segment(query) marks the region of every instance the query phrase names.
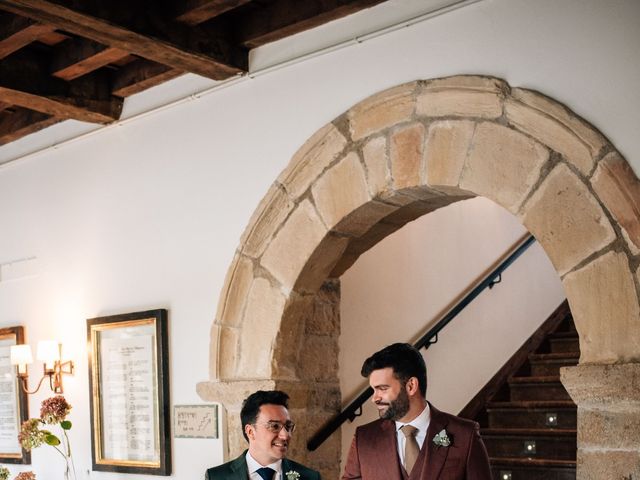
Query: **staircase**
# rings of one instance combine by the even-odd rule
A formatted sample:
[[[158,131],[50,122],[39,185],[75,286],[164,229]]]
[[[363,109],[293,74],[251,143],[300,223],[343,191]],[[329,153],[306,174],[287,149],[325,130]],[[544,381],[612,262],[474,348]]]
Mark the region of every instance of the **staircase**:
[[[577,408],[560,382],[559,367],[577,365],[579,358],[579,347],[578,336],[568,306],[565,301],[460,414],[480,422],[482,436],[490,456],[494,480],[576,480],[576,416]]]

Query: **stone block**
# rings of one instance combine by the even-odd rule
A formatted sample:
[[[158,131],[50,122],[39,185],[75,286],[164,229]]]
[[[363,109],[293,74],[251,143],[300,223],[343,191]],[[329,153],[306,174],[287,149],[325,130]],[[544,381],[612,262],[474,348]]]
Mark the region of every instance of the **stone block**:
[[[315,250],[309,257],[305,267],[294,286],[295,291],[302,293],[302,292],[315,293],[326,280],[333,269],[344,253],[349,243],[349,239],[331,234],[324,237]]]
[[[475,117],[489,119],[499,118],[502,114],[502,99],[498,94],[466,90],[449,89],[442,91],[425,91],[419,94],[417,101],[417,113],[420,116],[437,117]]]
[[[356,153],[351,153],[326,172],[315,184],[312,188],[312,192],[316,207],[327,227],[332,229],[346,216],[370,200],[364,169]]]
[[[634,480],[640,477],[640,451],[636,450],[631,451],[601,450],[586,450],[579,448],[577,455],[577,480]]]
[[[300,203],[274,238],[261,258],[261,263],[287,290],[291,290],[311,254],[315,250],[327,233],[322,221],[310,201],[305,200]]]
[[[539,178],[542,166],[548,161],[549,153],[545,147],[519,132],[497,124],[487,122],[477,125],[473,139],[473,145],[469,153],[459,184],[461,188],[493,200],[511,212],[515,214]]]
[[[400,189],[417,186],[423,184],[424,174],[424,166],[423,157],[425,137],[425,130],[423,124],[415,123],[395,131],[392,135],[390,141],[390,150],[391,170],[394,189]]]
[[[314,335],[325,336],[338,336],[340,333],[340,285],[339,280],[325,283],[314,298],[312,313],[307,319],[305,326],[305,333]]]
[[[301,378],[311,382],[329,382],[338,380],[338,337],[305,334],[303,347],[300,352],[299,365],[298,372]]]
[[[363,148],[363,155],[366,168],[370,195],[374,198],[388,191],[391,177],[387,160],[387,143],[385,137],[376,137],[369,141]]]
[[[275,184],[270,189],[266,195],[261,201],[258,207],[254,212],[241,238],[242,252],[246,255],[256,258],[262,254],[272,237],[279,228],[294,207],[294,204],[283,189]]]
[[[457,187],[467,156],[470,147],[476,124],[470,121],[454,121],[447,120],[432,123],[429,128],[425,149],[425,153],[427,173],[427,184],[438,188],[445,187]]]
[[[594,159],[590,148],[573,132],[555,118],[544,112],[515,100],[506,100],[505,105],[505,111],[509,122],[520,130],[559,153],[586,176],[594,166]]]
[[[217,360],[217,378],[224,380],[231,379],[235,377],[237,371],[240,347],[241,329],[235,327],[217,326],[217,332],[218,338],[215,343],[217,350],[216,354]]]
[[[411,119],[415,108],[415,93],[418,83],[414,82],[386,90],[364,100],[349,110],[348,117],[351,135],[354,141],[361,139],[386,128]]]
[[[295,154],[287,167],[278,178],[278,182],[282,184],[292,198],[297,199],[308,189],[329,164],[335,160],[346,146],[347,141],[333,124],[328,124],[316,132]]]
[[[624,413],[637,412],[640,407],[640,363],[614,364],[605,365],[601,364],[581,364],[575,366],[561,368],[561,381],[576,404],[582,408],[595,410],[599,409],[612,412],[620,412]]]
[[[636,361],[640,360],[640,312],[634,279],[626,257],[623,253],[610,252],[597,258],[579,270],[572,272],[564,277],[563,284],[580,337],[581,363],[615,363]]]
[[[351,212],[343,218],[340,222],[333,226],[333,231],[341,234],[345,234],[351,236],[361,236],[381,220],[400,208],[400,207],[376,201],[370,201]]]
[[[228,272],[218,306],[217,320],[221,325],[232,326],[240,326],[242,319],[242,314],[247,296],[253,277],[253,264],[252,260],[241,255],[236,255]]]
[[[515,88],[511,92],[512,97],[516,100],[556,120],[572,132],[589,148],[591,155],[595,157],[608,142],[597,130],[579,117],[565,106],[537,92],[524,89]]]
[[[578,443],[582,449],[599,449],[635,450],[640,451],[640,404],[632,411],[624,412],[616,411],[612,412],[604,410],[593,410],[581,408],[578,413]]]
[[[309,318],[312,315],[315,295],[299,295],[294,292],[292,292],[284,308],[279,332],[277,336],[274,349],[273,368],[273,376],[280,380],[284,378],[297,378],[297,370],[299,362],[299,353],[302,347],[305,329]]]
[[[600,205],[581,180],[564,164],[559,164],[549,174],[523,207],[523,223],[541,244],[560,275],[564,274],[590,255],[600,250],[615,240],[615,233]]]
[[[242,329],[244,333],[240,339],[240,357],[238,362],[238,378],[269,378],[272,373],[272,365],[273,349],[280,326],[286,300],[279,287],[271,284],[266,278],[256,278],[253,283],[247,300]]]
[[[636,248],[640,248],[640,182],[627,162],[616,152],[611,152],[599,164],[591,182],[597,195],[616,220],[625,230]]]
[[[504,96],[508,94],[510,90],[509,85],[503,80],[493,77],[474,75],[459,75],[428,80],[424,82],[423,91],[437,91],[453,89],[464,90],[479,92],[487,92],[497,94]]]

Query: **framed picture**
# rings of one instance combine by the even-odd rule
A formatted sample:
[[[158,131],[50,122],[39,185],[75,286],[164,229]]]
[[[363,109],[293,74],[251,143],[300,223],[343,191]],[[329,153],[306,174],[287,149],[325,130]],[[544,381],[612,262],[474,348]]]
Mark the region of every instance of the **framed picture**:
[[[30,453],[23,449],[18,441],[18,435],[22,423],[28,419],[28,396],[22,388],[22,384],[17,376],[15,366],[10,363],[10,346],[24,344],[24,336],[23,327],[17,326],[0,329],[0,464],[6,463],[21,464],[31,464]]]
[[[95,318],[87,320],[87,334],[89,346],[89,379],[91,395],[92,453],[93,470],[98,471],[160,475],[171,475],[171,455],[167,310],[155,310]]]

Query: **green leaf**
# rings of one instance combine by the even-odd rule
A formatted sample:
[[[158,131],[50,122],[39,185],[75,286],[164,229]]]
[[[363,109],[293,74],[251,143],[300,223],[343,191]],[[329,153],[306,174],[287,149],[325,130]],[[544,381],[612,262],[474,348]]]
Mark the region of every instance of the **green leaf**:
[[[63,430],[70,430],[72,427],[72,422],[67,420],[60,422],[60,425]]]
[[[47,445],[56,446],[60,445],[60,441],[58,437],[52,434],[49,434],[45,436],[45,442]]]

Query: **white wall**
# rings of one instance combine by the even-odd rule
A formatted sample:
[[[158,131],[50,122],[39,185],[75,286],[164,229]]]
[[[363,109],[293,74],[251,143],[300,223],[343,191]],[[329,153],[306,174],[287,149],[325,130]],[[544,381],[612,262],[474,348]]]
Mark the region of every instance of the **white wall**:
[[[274,72],[83,139],[0,168],[0,263],[35,256],[30,276],[0,283],[0,326],[25,325],[29,343],[56,334],[78,366],[75,377],[66,381],[68,399],[74,406],[72,439],[80,479],[123,479],[131,476],[92,472],[90,476],[88,390],[84,319],[102,315],[162,307],[170,310],[171,394],[173,404],[199,403],[194,384],[208,378],[209,333],[223,280],[242,231],[263,195],[295,151],[313,132],[360,100],[382,89],[416,79],[464,73],[488,74],[504,78],[512,85],[537,89],[568,105],[604,132],[640,172],[640,138],[636,133],[640,112],[640,66],[636,52],[640,42],[640,2],[633,0],[540,0],[486,0],[420,24]],[[200,478],[205,467],[222,462],[221,441],[174,439],[174,479]],[[33,453],[33,466],[40,480],[58,479],[54,455],[41,448]],[[32,397],[31,414],[37,416],[39,395]],[[304,35],[290,40],[302,43]]]
[[[354,399],[367,385],[360,372],[363,361],[375,351],[395,342],[415,342],[469,291],[527,232],[517,219],[500,206],[485,198],[474,198],[437,210],[407,225],[365,253],[342,277],[341,292],[340,381],[344,406]],[[438,343],[423,351],[427,363],[428,379],[427,398],[439,409],[457,414],[562,302],[564,295],[559,277],[539,244],[535,243],[502,274],[502,282],[481,294],[440,333]],[[362,416],[342,427],[342,444],[344,461],[356,427],[379,417],[371,402],[367,402]]]

